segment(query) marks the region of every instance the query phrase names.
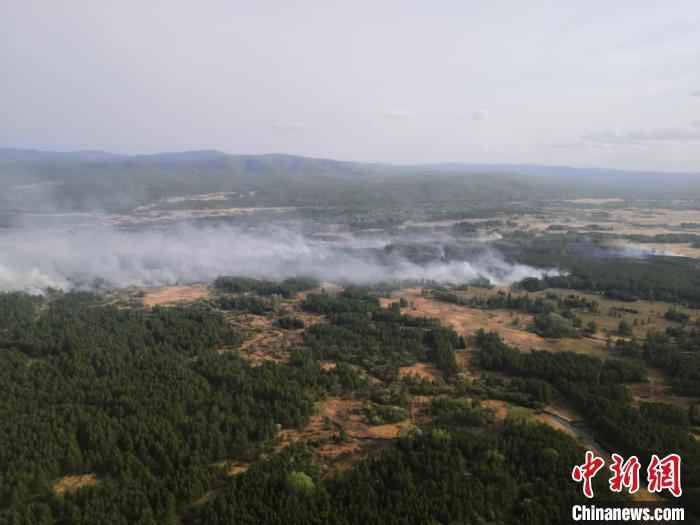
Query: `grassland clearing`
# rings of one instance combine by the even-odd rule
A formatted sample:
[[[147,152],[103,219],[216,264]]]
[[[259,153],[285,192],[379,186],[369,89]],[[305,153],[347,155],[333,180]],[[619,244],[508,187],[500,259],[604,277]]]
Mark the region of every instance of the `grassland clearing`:
[[[86,474],[76,475],[68,475],[61,478],[52,485],[52,490],[55,494],[60,496],[69,493],[75,492],[81,488],[95,486],[98,482],[97,475],[90,473]]]
[[[344,469],[366,456],[369,452],[385,445],[413,426],[410,418],[395,423],[378,425],[368,425],[362,413],[363,401],[351,399],[330,398],[317,403],[315,413],[303,429],[283,429],[279,434],[275,450],[280,451],[293,443],[305,442],[314,448],[314,453],[319,462],[330,470]],[[420,398],[410,412],[419,415],[425,406],[424,400]]]
[[[194,302],[202,299],[206,299],[210,297],[210,290],[207,284],[196,284],[184,286],[173,286],[149,290],[146,291],[143,300],[144,307],[151,308],[158,306]]]

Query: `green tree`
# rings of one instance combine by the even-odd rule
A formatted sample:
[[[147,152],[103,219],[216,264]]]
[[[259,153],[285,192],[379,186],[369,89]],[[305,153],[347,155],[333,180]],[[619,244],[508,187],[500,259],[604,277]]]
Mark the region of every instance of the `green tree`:
[[[598,328],[597,324],[594,320],[590,320],[586,325],[584,330],[587,335],[593,335],[597,332]]]
[[[287,485],[292,492],[299,494],[307,495],[313,493],[315,489],[315,484],[312,478],[304,472],[298,471],[291,471],[287,477]]]

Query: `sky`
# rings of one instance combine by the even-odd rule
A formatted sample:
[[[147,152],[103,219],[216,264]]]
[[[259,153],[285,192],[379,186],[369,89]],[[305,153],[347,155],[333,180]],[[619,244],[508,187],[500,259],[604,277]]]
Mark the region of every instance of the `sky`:
[[[474,163],[524,163],[692,171],[700,171],[700,2],[694,0],[665,2],[638,0],[484,1],[336,0],[179,1],[1,0],[0,5],[0,146],[57,150],[96,149],[128,154],[215,148],[230,153],[284,153],[349,160],[403,163],[463,162]]]

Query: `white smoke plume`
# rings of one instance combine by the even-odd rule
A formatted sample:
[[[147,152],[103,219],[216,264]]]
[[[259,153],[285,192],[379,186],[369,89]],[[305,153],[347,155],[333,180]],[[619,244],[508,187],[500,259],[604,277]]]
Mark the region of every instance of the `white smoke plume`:
[[[444,283],[463,283],[479,278],[485,278],[496,284],[508,284],[529,276],[539,277],[546,272],[527,266],[507,263],[498,253],[486,249],[472,261],[433,261],[426,264],[417,264],[402,256],[381,257],[382,241],[368,242],[351,238],[338,242],[313,240],[292,229],[243,230],[231,227],[198,227],[181,225],[163,229],[128,231],[105,228],[78,228],[70,231],[27,229],[10,230],[0,234],[0,290],[20,290],[39,293],[49,287],[65,289],[91,286],[98,280],[110,287],[170,285],[180,283],[209,281],[220,275],[238,275],[274,279],[304,275],[327,281],[366,284],[383,281],[408,280],[431,280]]]

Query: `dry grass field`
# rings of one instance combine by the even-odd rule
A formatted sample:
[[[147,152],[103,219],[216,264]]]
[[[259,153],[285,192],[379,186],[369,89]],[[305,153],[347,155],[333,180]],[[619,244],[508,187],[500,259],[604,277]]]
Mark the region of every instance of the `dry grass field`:
[[[55,494],[60,496],[69,493],[74,492],[84,487],[93,486],[97,484],[98,480],[95,474],[84,474],[80,475],[67,475],[57,481],[52,485],[52,489]]]
[[[144,307],[151,308],[155,306],[192,302],[202,299],[207,299],[210,295],[210,291],[208,286],[204,284],[193,284],[195,285],[165,287],[157,289],[147,290],[143,298]]]

